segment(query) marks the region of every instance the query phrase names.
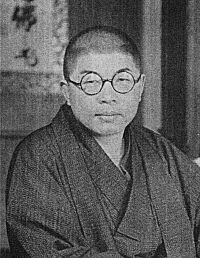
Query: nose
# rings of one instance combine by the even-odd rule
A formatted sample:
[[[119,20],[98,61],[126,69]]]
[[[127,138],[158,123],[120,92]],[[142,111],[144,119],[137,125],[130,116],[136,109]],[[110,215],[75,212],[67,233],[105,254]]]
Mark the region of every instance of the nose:
[[[98,96],[98,99],[100,103],[107,103],[116,102],[117,98],[117,92],[114,91],[116,90],[114,90],[110,81],[105,81],[103,87],[101,91],[97,96]]]

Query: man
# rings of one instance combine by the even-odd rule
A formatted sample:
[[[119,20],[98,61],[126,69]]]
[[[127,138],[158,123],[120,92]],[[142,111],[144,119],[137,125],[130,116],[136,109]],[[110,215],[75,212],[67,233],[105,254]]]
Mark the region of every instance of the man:
[[[64,61],[64,75],[65,79],[62,83],[62,89],[66,99],[66,104],[62,106],[50,125],[36,131],[23,140],[16,149],[11,162],[7,183],[7,225],[9,241],[12,253],[17,257],[154,257],[187,258],[200,257],[199,243],[200,239],[200,172],[198,167],[163,137],[147,129],[134,126],[133,122],[143,92],[145,77],[142,73],[140,56],[136,46],[127,35],[111,27],[95,27],[83,31],[71,40],[66,50]]]

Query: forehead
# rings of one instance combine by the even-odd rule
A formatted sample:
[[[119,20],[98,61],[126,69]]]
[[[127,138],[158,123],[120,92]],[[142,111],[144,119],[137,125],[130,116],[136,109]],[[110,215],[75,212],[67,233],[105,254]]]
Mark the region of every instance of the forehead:
[[[129,41],[125,38],[121,37],[120,35],[116,35],[111,33],[103,32],[91,32],[83,35],[77,39],[72,43],[66,60],[67,64],[67,70],[69,75],[76,66],[79,59],[83,56],[90,55],[96,53],[105,55],[110,55],[116,52],[126,55],[132,56],[132,60],[138,67],[140,70],[140,64],[138,61],[137,55],[132,48],[132,46]]]
[[[126,69],[130,71],[134,74],[138,74],[138,70],[135,64],[131,55],[126,53],[124,53],[117,51],[113,51],[115,52],[105,53],[101,53],[91,52],[80,55],[77,59],[76,63],[75,63],[71,72],[75,76],[81,77],[81,75],[87,72],[91,71],[96,72],[103,76],[108,77],[112,77],[114,73],[123,69]]]
[[[78,49],[81,48],[90,50],[94,50],[99,52],[104,51],[111,51],[118,48],[118,49],[124,44],[125,44],[124,40],[121,39],[120,36],[113,34],[104,32],[98,33],[100,32],[91,32],[81,36],[76,42],[74,46],[74,47]]]

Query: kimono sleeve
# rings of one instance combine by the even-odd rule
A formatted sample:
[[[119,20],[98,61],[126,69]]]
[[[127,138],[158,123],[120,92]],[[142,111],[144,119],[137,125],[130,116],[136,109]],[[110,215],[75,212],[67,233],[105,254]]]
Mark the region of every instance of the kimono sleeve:
[[[17,147],[12,159],[7,180],[7,191],[6,200],[7,212],[6,217],[8,237],[11,251],[14,257],[90,257],[95,256],[95,251],[92,249],[82,233],[72,198],[70,195],[70,190],[65,177],[65,172],[57,155],[52,150],[45,141],[39,143],[28,139]],[[114,257],[120,257],[117,253]]]

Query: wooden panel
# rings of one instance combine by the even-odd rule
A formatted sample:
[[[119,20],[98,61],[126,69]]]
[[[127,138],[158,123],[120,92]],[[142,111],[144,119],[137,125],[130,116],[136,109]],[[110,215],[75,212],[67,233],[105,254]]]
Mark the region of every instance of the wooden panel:
[[[88,27],[99,25],[108,25],[116,27],[127,32],[130,36],[135,37],[140,41],[141,37],[142,29],[142,1],[138,0],[133,1],[131,0],[124,1],[122,0],[76,0],[78,1],[69,0],[69,32],[70,36],[73,36],[80,31]],[[135,30],[138,33],[135,36]]]
[[[187,139],[188,153],[191,157],[195,158],[200,157],[200,14],[200,0],[189,0],[188,9],[188,15],[189,19],[187,29],[188,34],[187,63]]]
[[[49,95],[25,93],[21,92],[17,93],[13,92],[5,92],[1,94],[1,114],[2,118],[1,130],[8,131],[14,131],[18,134],[19,131],[25,132],[29,132],[39,128],[49,123],[59,109],[60,105],[65,100],[61,96],[57,95]]]
[[[166,0],[162,2],[162,128],[161,132],[169,139],[173,141],[178,147],[185,151],[186,151],[186,68],[187,46],[187,34],[186,30],[187,24],[187,0]]]
[[[159,130],[161,127],[161,9],[162,5],[161,1],[143,0],[143,24],[142,47],[143,51],[142,55],[143,61],[144,73],[146,76],[146,80],[144,93],[143,98],[143,107],[142,111],[143,119],[143,124],[148,127],[154,130]]]

